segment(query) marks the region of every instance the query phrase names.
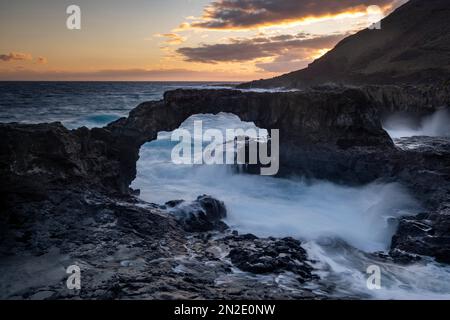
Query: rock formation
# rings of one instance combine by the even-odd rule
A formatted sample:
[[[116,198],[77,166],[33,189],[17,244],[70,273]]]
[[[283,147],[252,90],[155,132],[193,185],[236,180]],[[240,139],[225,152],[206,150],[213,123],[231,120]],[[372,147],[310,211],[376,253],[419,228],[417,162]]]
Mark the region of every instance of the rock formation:
[[[179,90],[166,93],[164,101],[144,103],[131,112],[128,118],[119,120],[104,129],[121,138],[115,139],[117,144],[129,149],[120,153],[133,156],[128,158],[130,162],[124,165],[129,171],[120,173],[128,175],[121,180],[126,183],[121,187],[124,191],[135,177],[134,163],[141,145],[156,138],[158,132],[174,130],[191,115],[205,113],[216,114],[220,112],[234,113],[244,121],[253,121],[259,128],[280,130],[280,158],[281,174],[297,173],[332,180],[358,183],[370,181],[383,174],[381,168],[375,159],[381,150],[393,150],[394,146],[390,138],[382,128],[378,110],[361,90],[346,89],[300,92],[278,93],[244,93],[240,91],[226,90]],[[367,167],[366,174],[359,172],[355,174],[354,166]],[[374,157],[365,157],[371,153]]]

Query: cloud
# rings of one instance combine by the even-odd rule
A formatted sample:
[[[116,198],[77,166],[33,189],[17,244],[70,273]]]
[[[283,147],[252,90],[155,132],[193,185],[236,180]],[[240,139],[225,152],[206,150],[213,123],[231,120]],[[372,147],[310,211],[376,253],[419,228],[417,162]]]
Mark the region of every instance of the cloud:
[[[29,53],[15,52],[11,52],[7,54],[0,54],[0,61],[8,62],[21,61],[33,61],[33,56]],[[35,63],[43,65],[48,63],[48,59],[46,57],[40,56],[36,58]]]
[[[48,63],[48,59],[45,57],[40,56],[36,59],[36,63],[39,64],[44,65]]]
[[[387,11],[399,3],[406,1],[392,0],[288,0],[215,0],[205,8],[201,18],[191,23],[184,23],[180,25],[179,30],[183,30],[189,28],[200,28],[221,30],[222,29],[247,29],[303,21],[310,18],[316,18],[331,17],[347,13],[366,12],[366,8],[371,5],[378,5]]]
[[[10,52],[12,53],[4,54],[0,54],[0,61],[8,62],[15,61],[29,61],[33,59],[32,55],[28,53],[14,52]]]
[[[311,61],[311,56],[317,52],[316,50],[306,49],[297,50],[291,51],[283,55],[277,56],[273,61],[267,62],[257,63],[256,66],[267,72],[278,73],[283,73],[292,71],[302,69],[308,66]]]
[[[232,38],[228,43],[220,44],[207,44],[197,47],[184,47],[177,50],[178,53],[184,56],[185,60],[191,62],[213,63],[224,62],[236,62],[251,61],[262,58],[276,57],[289,54],[289,52],[302,53],[301,59],[305,59],[307,54],[311,54],[311,52],[326,48],[331,48],[346,36],[341,34],[318,36],[305,35],[303,32],[295,35],[280,35],[268,37],[244,38],[246,39]]]
[[[175,33],[166,33],[164,34],[156,34],[155,36],[159,37],[166,38],[165,43],[171,45],[177,45],[182,43],[186,41],[186,38],[179,35]]]

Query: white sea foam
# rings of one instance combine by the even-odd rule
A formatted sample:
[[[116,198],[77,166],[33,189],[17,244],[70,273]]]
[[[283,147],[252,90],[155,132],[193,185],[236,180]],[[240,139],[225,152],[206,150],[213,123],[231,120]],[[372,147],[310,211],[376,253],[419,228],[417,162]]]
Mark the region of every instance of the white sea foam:
[[[409,117],[404,115],[394,115],[390,117],[385,121],[384,126],[385,129],[392,138],[412,137],[413,136],[450,137],[450,111],[447,109],[441,109],[430,115],[425,117],[418,123]]]
[[[335,288],[333,295],[338,298],[356,297],[365,299],[428,300],[445,300],[450,299],[450,267],[437,264],[432,261],[425,260],[411,265],[401,265],[381,260],[333,239],[322,239],[318,241],[310,241],[303,245],[311,259],[317,261],[314,266],[318,269],[317,273],[321,278],[320,282],[328,286],[332,284]],[[366,272],[367,266],[376,265],[381,269],[381,288],[377,290],[369,290],[366,285],[368,276]]]

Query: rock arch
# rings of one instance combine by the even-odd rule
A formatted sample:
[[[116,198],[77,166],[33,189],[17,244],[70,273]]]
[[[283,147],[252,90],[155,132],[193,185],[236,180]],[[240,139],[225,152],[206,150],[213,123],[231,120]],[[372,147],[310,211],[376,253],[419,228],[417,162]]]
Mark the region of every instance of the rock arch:
[[[381,150],[393,150],[393,142],[382,128],[376,107],[370,102],[362,91],[354,89],[323,91],[267,93],[244,92],[232,90],[177,90],[167,92],[161,101],[143,103],[131,112],[128,116],[110,124],[103,129],[112,139],[110,146],[114,150],[113,155],[120,162],[120,171],[118,179],[118,187],[124,193],[136,175],[136,164],[140,147],[145,143],[156,139],[158,132],[175,130],[189,117],[196,114],[216,114],[223,112],[235,114],[243,121],[254,122],[257,127],[280,130],[281,174],[295,173],[310,176],[348,182],[365,182],[375,179],[383,169],[376,160],[376,155]],[[366,167],[365,173],[354,172],[355,166]],[[368,162],[367,153],[373,153],[373,157]]]

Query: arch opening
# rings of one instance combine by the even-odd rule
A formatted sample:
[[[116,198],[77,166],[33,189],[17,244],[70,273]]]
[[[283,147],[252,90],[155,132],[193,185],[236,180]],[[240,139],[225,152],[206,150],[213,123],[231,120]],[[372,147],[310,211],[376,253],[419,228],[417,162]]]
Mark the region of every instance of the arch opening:
[[[142,146],[140,152],[140,158],[137,164],[137,177],[132,184],[132,188],[140,190],[140,197],[147,202],[161,204],[175,200],[192,201],[204,193],[224,202],[228,210],[227,224],[241,232],[251,233],[261,236],[293,237],[307,239],[318,239],[324,236],[335,236],[364,251],[386,250],[390,244],[390,239],[395,231],[395,222],[388,223],[389,217],[393,218],[415,212],[416,203],[403,188],[396,184],[373,183],[360,187],[349,187],[326,181],[306,181],[298,177],[281,178],[239,173],[230,165],[190,165],[173,163],[171,153],[177,142],[171,141],[171,132],[160,132],[157,139]],[[194,134],[194,122],[201,120],[205,129],[260,129],[260,133],[267,134],[267,130],[258,128],[252,123],[241,121],[238,116],[228,113],[213,114],[199,114],[188,118],[180,127]]]

